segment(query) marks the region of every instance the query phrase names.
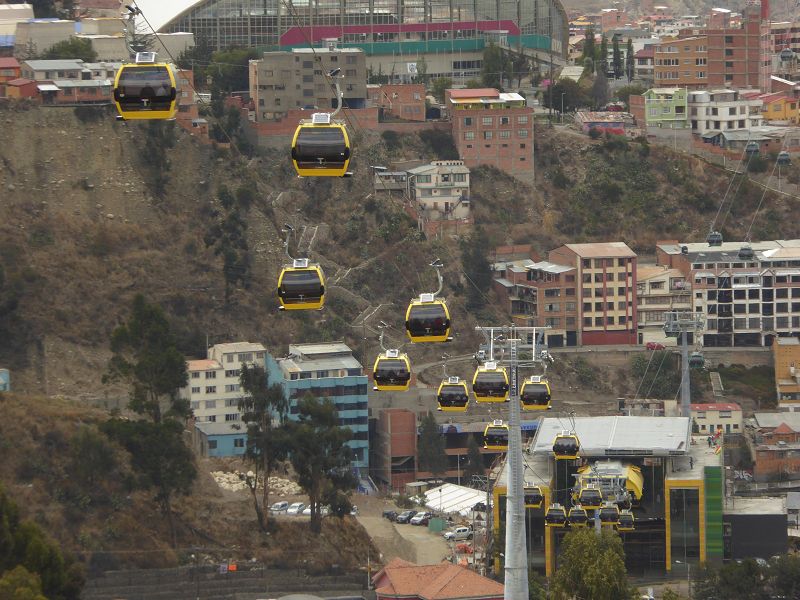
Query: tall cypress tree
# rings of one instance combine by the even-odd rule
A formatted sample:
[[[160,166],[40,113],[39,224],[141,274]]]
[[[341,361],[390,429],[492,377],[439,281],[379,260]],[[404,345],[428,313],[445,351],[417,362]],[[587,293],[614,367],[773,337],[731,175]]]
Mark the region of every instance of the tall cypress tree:
[[[635,69],[635,64],[634,53],[632,41],[629,37],[627,43],[626,52],[625,69],[628,82],[632,81],[634,77]]]
[[[623,73],[623,60],[618,35],[614,35],[612,42],[612,65],[615,79],[621,77]]]
[[[595,36],[594,28],[591,24],[587,29],[585,34],[584,47],[582,61],[585,69],[587,65],[586,59],[590,59],[592,72],[594,71],[594,66],[596,59]]]

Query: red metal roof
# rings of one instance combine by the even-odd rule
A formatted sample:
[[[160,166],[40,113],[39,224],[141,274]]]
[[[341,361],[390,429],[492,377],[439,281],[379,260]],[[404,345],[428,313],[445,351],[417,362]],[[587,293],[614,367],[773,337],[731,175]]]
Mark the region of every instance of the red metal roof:
[[[18,86],[22,86],[27,84],[34,83],[34,80],[32,80],[25,78],[20,78],[12,80],[6,82],[6,85]]]
[[[419,600],[464,600],[477,598],[496,599],[503,598],[505,586],[463,567],[446,562],[435,565],[418,565],[396,558],[383,568],[373,579],[376,585],[376,590],[378,598],[399,598]]]
[[[20,68],[20,64],[15,58],[11,57],[0,57],[0,68],[6,69],[11,68]]]
[[[634,54],[634,58],[654,58],[654,45],[650,44],[641,49]]]

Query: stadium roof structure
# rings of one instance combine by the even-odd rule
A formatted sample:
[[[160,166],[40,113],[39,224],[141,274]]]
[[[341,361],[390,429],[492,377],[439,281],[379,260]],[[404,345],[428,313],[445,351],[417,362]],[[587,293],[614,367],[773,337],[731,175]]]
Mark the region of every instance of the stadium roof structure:
[[[581,457],[644,456],[681,456],[688,453],[691,439],[691,420],[687,417],[615,416],[600,416],[574,418],[574,427],[570,418],[543,418],[537,434],[530,447],[531,453],[535,455],[552,455],[553,440],[561,433],[573,431],[579,440]]]

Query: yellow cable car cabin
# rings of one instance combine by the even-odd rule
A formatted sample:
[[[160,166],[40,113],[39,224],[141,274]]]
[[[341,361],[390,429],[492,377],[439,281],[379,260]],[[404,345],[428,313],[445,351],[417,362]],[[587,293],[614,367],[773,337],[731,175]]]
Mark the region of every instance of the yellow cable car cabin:
[[[618,506],[613,503],[607,503],[599,509],[599,518],[602,526],[614,526],[618,525],[620,513]]]
[[[411,367],[409,359],[406,354],[401,354],[397,349],[390,349],[378,355],[373,366],[373,377],[376,389],[380,391],[405,391],[409,389],[411,377]]]
[[[578,458],[580,446],[577,436],[573,433],[569,432],[563,432],[555,437],[553,444],[553,453],[556,460],[573,460]]]
[[[419,298],[411,301],[407,310],[405,320],[406,331],[409,338],[413,343],[434,342],[445,342],[449,340],[451,320],[449,311],[444,300],[436,299],[434,294],[421,294]]]
[[[484,448],[488,450],[503,451],[507,451],[508,447],[509,427],[500,420],[496,420],[486,425],[484,432]]]
[[[551,392],[548,380],[540,376],[531,376],[523,382],[520,393],[521,406],[523,410],[545,410],[551,408]]]
[[[350,161],[351,151],[349,136],[343,124],[332,120],[331,113],[313,113],[311,122],[301,121],[293,135],[291,155],[294,167],[299,177],[346,177]]]
[[[589,519],[589,517],[586,509],[579,505],[571,507],[568,514],[569,525],[578,527],[587,526]]]
[[[598,509],[603,505],[604,501],[602,493],[600,489],[593,487],[582,487],[577,494],[576,497],[577,503],[587,509],[593,510]]]
[[[539,486],[534,486],[524,485],[524,502],[525,508],[540,508],[544,500],[543,494]]]
[[[505,402],[509,396],[509,381],[506,369],[498,366],[495,362],[488,362],[477,368],[473,377],[472,388],[478,403],[495,402]]]
[[[126,120],[156,120],[173,119],[177,112],[177,91],[174,73],[168,64],[155,62],[156,54],[152,52],[141,52],[136,55],[136,63],[122,64],[116,74],[114,82],[113,98],[120,117]]]
[[[448,379],[441,381],[438,389],[437,396],[438,410],[446,412],[466,412],[468,406],[469,394],[466,382],[457,377],[449,377]]]
[[[325,299],[325,281],[323,271],[319,265],[309,263],[308,259],[294,259],[293,265],[284,267],[279,277],[278,284],[278,297],[283,310],[315,310],[323,308]]]
[[[617,526],[617,531],[633,531],[635,528],[635,519],[634,515],[632,511],[628,509],[623,509],[619,515]]]
[[[567,514],[565,508],[561,505],[557,503],[554,503],[547,508],[545,515],[545,525],[551,527],[565,527],[567,524]]]

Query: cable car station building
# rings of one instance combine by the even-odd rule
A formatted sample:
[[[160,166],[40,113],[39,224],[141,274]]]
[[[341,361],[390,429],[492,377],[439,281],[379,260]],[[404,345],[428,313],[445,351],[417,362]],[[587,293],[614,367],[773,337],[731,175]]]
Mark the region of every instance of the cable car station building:
[[[568,509],[574,505],[572,495],[577,481],[601,488],[605,501],[620,503],[622,497],[628,499],[635,518],[634,530],[619,532],[624,545],[627,570],[632,574],[686,572],[687,566],[749,556],[765,558],[787,550],[786,510],[772,499],[736,499],[734,508],[724,503],[723,453],[707,442],[707,436],[692,436],[690,419],[685,417],[651,417],[605,416],[576,418],[573,425],[569,418],[544,418],[535,437],[524,451],[524,486],[539,486],[543,501],[540,508],[526,508],[526,533],[529,567],[553,575],[558,566],[560,546],[570,527],[545,526],[545,514],[548,506],[557,502]],[[504,527],[508,464],[506,460],[499,468],[494,485],[493,526],[497,532]],[[566,431],[576,435],[580,443],[579,458],[575,460],[554,460],[553,440]],[[594,526],[593,511],[588,509],[589,526]],[[761,529],[765,535],[753,535]]]

